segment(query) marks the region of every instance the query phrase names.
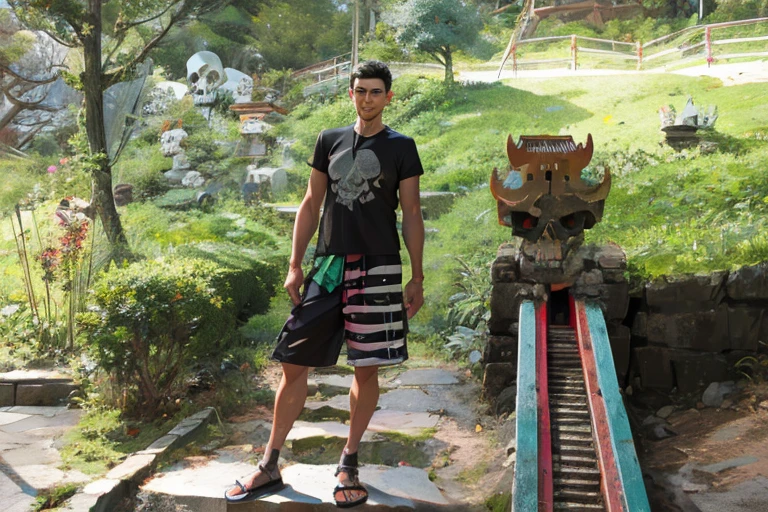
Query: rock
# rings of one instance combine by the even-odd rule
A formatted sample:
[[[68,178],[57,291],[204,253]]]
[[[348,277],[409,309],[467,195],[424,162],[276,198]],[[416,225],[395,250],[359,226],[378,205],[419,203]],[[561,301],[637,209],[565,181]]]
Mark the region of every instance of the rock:
[[[693,493],[704,492],[708,490],[708,486],[705,484],[697,484],[685,481],[683,482],[681,487],[684,492],[689,493]]]
[[[196,188],[201,187],[205,183],[205,179],[203,177],[200,172],[194,171],[189,171],[182,179],[182,185],[189,188]]]
[[[659,416],[650,415],[643,420],[642,425],[643,426],[649,426],[666,423],[665,419],[658,417]]]
[[[632,385],[630,385],[625,388],[624,393],[627,396],[632,396],[633,394],[633,389]]]
[[[697,409],[688,409],[688,410],[673,414],[668,420],[670,424],[674,427],[678,427],[692,421],[699,421],[701,414]]]
[[[732,407],[734,403],[733,400],[729,399],[725,399],[721,405],[720,407],[723,409],[727,409]]]
[[[720,386],[718,382],[712,382],[706,389],[702,396],[702,402],[705,406],[710,407],[720,407],[723,401],[723,397],[721,395],[719,391]]]
[[[516,385],[511,385],[503,390],[496,399],[495,404],[495,414],[500,415],[506,413],[510,413],[516,409],[516,395],[517,389]]]
[[[678,434],[665,424],[659,424],[654,427],[652,432],[651,439],[658,440],[664,439],[670,437],[675,436]]]
[[[668,405],[663,407],[657,411],[656,416],[663,419],[667,419],[674,411],[675,407],[671,405]]]
[[[768,409],[768,400],[764,400],[759,403],[758,407],[762,409]]]

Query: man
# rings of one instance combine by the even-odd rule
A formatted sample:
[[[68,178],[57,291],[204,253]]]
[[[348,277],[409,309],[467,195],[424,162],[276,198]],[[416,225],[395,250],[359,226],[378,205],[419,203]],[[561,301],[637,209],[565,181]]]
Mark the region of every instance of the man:
[[[228,502],[249,501],[280,490],[284,486],[277,466],[279,453],[290,430],[303,408],[307,393],[307,379],[309,368],[336,364],[343,340],[347,345],[348,363],[356,368],[350,394],[350,430],[336,474],[339,482],[333,492],[337,506],[346,508],[365,503],[369,494],[359,480],[357,454],[358,446],[374,412],[379,398],[378,366],[401,363],[408,358],[406,342],[407,320],[414,316],[423,304],[423,279],[422,260],[424,229],[419,200],[419,177],[423,172],[414,141],[383,125],[382,112],[392,99],[391,74],[385,63],[367,60],[351,73],[349,93],[358,115],[354,125],[324,131],[319,135],[311,163],[312,169],[307,191],[298,211],[294,228],[292,252],[285,287],[295,306],[279,337],[272,359],[282,362],[283,375],[277,391],[271,435],[258,470],[235,485],[225,496]],[[399,201],[402,211],[402,234],[410,258],[412,277],[403,290],[395,212]],[[301,266],[306,249],[320,223],[314,268],[305,280]]]

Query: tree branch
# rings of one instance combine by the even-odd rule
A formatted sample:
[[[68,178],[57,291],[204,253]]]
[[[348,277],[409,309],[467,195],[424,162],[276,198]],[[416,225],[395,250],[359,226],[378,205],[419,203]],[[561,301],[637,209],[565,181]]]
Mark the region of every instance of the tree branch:
[[[43,110],[47,107],[39,107],[40,104],[45,101],[47,97],[47,93],[39,100],[32,102],[25,101],[19,98],[14,97],[10,92],[6,90],[5,95],[8,100],[12,105],[19,106],[25,109],[34,109]]]
[[[116,23],[115,34],[119,33],[123,33],[132,28],[155,20],[159,18],[165,14],[174,7],[182,0],[176,0],[168,5],[167,7],[157,14],[145,19],[128,23],[122,23],[119,19]]]
[[[0,72],[8,74],[21,81],[37,85],[42,85],[51,83],[57,80],[59,76],[58,73],[54,74],[52,77],[45,79],[38,80],[25,77],[13,71],[10,67],[0,64]],[[60,67],[64,67],[66,66],[57,65],[51,66],[51,68]]]

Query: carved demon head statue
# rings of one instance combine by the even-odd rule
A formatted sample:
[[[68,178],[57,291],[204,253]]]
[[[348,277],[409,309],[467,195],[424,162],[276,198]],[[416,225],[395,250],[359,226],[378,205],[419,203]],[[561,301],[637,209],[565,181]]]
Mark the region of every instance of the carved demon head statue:
[[[606,169],[601,181],[590,177],[587,168],[593,153],[593,142],[590,134],[585,145],[575,144],[571,136],[521,136],[517,144],[510,134],[507,141],[507,151],[510,167],[504,175],[494,168],[490,184],[491,191],[497,202],[499,223],[513,228],[513,234],[524,239],[522,249],[524,260],[521,264],[536,270],[541,282],[564,282],[575,272],[580,271],[580,265],[568,258],[583,243],[583,231],[601,220],[605,199],[610,189],[610,172]]]

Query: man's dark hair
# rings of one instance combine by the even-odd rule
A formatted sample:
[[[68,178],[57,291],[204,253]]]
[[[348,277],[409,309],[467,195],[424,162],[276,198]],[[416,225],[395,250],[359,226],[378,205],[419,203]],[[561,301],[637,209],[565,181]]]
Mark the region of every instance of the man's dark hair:
[[[355,79],[366,79],[377,78],[383,80],[385,87],[385,92],[389,92],[391,88],[392,80],[391,72],[386,64],[377,60],[370,60],[358,64],[354,70],[350,75],[350,88],[353,88]]]

